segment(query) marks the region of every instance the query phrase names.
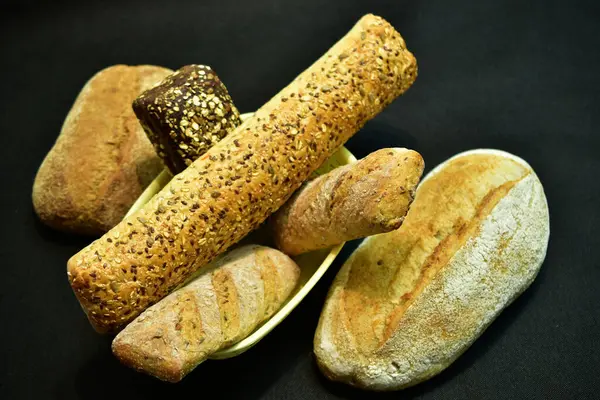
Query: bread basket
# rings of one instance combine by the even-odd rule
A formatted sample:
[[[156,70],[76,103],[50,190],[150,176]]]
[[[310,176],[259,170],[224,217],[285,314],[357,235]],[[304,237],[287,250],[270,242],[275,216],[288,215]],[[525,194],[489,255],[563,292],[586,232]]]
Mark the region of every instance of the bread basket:
[[[288,316],[291,312],[304,298],[328,269],[343,247],[343,243],[330,249],[311,252],[293,258],[301,269],[301,273],[298,284],[288,299],[276,313],[245,338],[230,347],[221,350],[211,355],[209,359],[224,359],[233,357],[243,353],[256,344]],[[165,186],[171,180],[172,176],[168,169],[164,169],[153,181],[136,201],[128,212],[126,217],[137,211]],[[339,166],[349,164],[357,160],[345,147],[341,147],[315,172],[315,176],[323,174]],[[260,234],[252,233],[243,242],[264,244],[264,240]],[[240,115],[243,121],[251,117],[253,112]]]

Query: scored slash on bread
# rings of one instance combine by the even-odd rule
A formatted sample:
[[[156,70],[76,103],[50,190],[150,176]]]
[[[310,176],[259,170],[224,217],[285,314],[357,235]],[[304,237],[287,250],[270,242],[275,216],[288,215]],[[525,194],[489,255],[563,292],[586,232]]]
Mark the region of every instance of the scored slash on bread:
[[[504,308],[529,286],[537,274],[545,257],[549,235],[549,214],[542,185],[530,166],[519,158],[503,152],[491,150],[480,150],[461,154],[445,162],[431,172],[420,185],[408,216],[399,230],[366,239],[344,264],[331,287],[315,334],[314,349],[320,369],[330,378],[372,390],[396,390],[419,383],[442,371],[467,349]]]
[[[287,254],[296,255],[318,249],[330,247],[347,241],[387,232],[399,228],[413,200],[414,193],[423,171],[424,163],[420,154],[414,151],[402,148],[389,148],[376,151],[355,163],[336,168],[330,172],[315,179],[301,189],[280,209],[272,217],[271,225],[276,246]]]
[[[398,32],[382,18],[367,14],[324,55],[240,126],[177,176],[142,209],[124,220],[112,230],[71,258],[68,263],[67,272],[72,288],[94,328],[100,332],[117,332],[145,309],[164,297],[197,270],[201,268],[257,227],[284,203],[291,195],[317,168],[370,119],[410,87],[416,78],[417,68],[416,61]]]

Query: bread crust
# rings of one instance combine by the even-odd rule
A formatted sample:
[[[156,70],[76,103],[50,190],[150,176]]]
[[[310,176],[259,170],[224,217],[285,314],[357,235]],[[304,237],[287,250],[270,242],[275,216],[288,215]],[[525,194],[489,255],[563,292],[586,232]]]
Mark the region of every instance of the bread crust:
[[[253,116],[178,175],[141,210],[128,217],[104,236],[71,258],[68,263],[68,276],[73,289],[95,329],[100,332],[118,331],[146,308],[164,297],[195,271],[202,267],[258,226],[285,202],[289,197],[311,174],[368,120],[375,116],[388,104],[410,87],[416,77],[416,60],[406,48],[404,41],[391,25],[379,17],[367,14],[321,58],[260,109]]]
[[[274,249],[257,245],[248,245],[234,250],[218,261],[206,272],[146,310],[115,337],[112,345],[113,353],[127,366],[170,382],[176,382],[180,380],[211,354],[244,338],[278,310],[296,286],[300,274],[299,267],[286,255]]]
[[[272,230],[277,247],[287,254],[294,255],[339,244],[351,240],[391,231],[400,227],[414,196],[415,191],[423,171],[424,163],[420,154],[414,151],[402,148],[389,148],[376,151],[355,163],[336,168],[308,183],[301,189],[281,208],[272,217]]]
[[[114,65],[99,72],[86,83],[68,114],[56,142],[41,164],[34,181],[32,196],[34,209],[43,222],[54,229],[81,234],[100,235],[118,223],[145,188],[164,167],[131,109],[131,102],[142,91],[148,89],[173,71],[165,68],[147,65],[136,66]]]
[[[366,239],[342,267],[329,292],[315,336],[314,348],[320,368],[330,378],[371,390],[395,390],[414,385],[439,373],[460,356],[500,313],[507,306],[532,283],[545,257],[549,235],[549,217],[546,199],[540,181],[527,163],[511,154],[492,150],[480,150],[461,154],[440,165],[422,181],[405,222],[399,230]]]

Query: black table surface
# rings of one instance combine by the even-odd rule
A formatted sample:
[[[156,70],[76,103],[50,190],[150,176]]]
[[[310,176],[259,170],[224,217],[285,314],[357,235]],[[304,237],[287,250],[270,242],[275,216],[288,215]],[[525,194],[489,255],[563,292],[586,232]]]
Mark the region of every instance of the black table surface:
[[[77,399],[136,398],[242,398],[247,399],[422,398],[426,399],[499,398],[600,398],[600,295],[600,241],[594,227],[599,224],[600,139],[600,2],[567,1],[448,0],[410,1],[320,0],[286,1],[92,1],[18,2],[0,1],[0,118],[2,174],[0,202],[3,212],[0,247],[0,399]],[[386,145],[408,147],[421,152],[429,169],[458,152],[475,148],[499,148],[516,154],[530,162],[545,186],[551,214],[551,235],[547,258],[535,283],[506,310],[469,350],[444,372],[427,382],[399,393],[376,395],[327,381],[317,370],[312,353],[313,335],[327,290],[339,266],[357,244],[347,244],[340,258],[298,308],[256,347],[235,359],[205,362],[178,385],[166,384],[123,367],[110,353],[110,338],[97,335],[91,328],[70,289],[65,272],[66,260],[90,240],[58,233],[43,226],[32,211],[31,186],[38,166],[58,135],[65,116],[85,81],[99,70],[113,64],[154,64],[176,68],[189,63],[208,63],[219,73],[241,111],[254,111],[315,60],[368,11],[385,17],[401,32],[420,63],[417,83],[346,144],[358,158]]]

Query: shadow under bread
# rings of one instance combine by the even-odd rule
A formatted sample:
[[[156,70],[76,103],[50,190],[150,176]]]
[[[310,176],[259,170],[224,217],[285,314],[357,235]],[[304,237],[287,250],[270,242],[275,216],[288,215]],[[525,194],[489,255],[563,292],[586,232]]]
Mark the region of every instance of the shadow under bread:
[[[88,245],[93,241],[99,238],[101,236],[88,236],[65,232],[54,229],[44,224],[39,218],[32,207],[31,211],[32,217],[34,221],[33,225],[38,235],[46,241],[51,242],[56,245],[77,247],[79,249]]]

